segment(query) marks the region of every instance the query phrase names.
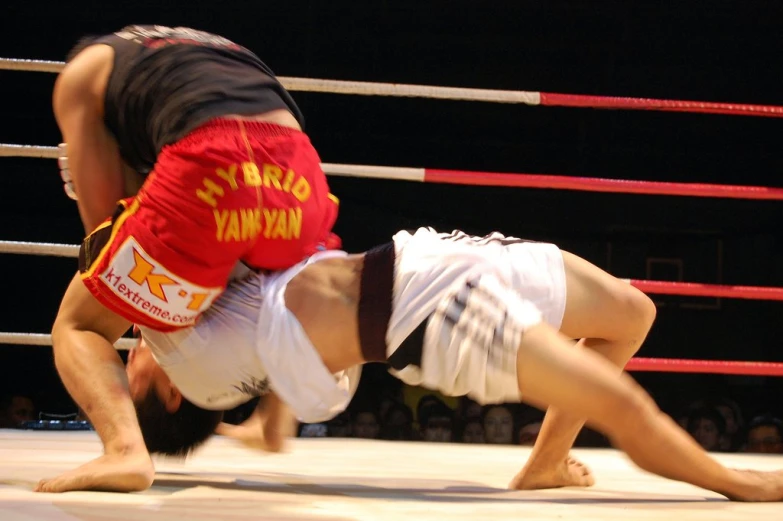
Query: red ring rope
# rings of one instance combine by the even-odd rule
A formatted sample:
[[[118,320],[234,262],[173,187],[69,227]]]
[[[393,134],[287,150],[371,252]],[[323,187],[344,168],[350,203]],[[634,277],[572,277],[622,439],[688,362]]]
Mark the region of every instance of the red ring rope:
[[[631,359],[626,367],[626,371],[647,372],[692,373],[734,375],[765,376],[783,376],[783,363],[767,362],[721,361],[677,359],[655,358],[640,358]]]
[[[783,301],[783,288],[775,287],[722,285],[663,281],[639,280],[628,280],[632,285],[645,293],[690,296],[711,297],[720,297],[761,300]]]
[[[652,110],[678,112],[701,113],[770,117],[783,117],[783,107],[779,106],[758,105],[735,103],[708,102],[624,97],[563,94],[540,92],[540,104],[546,106],[556,106],[636,110]]]
[[[622,180],[537,174],[480,172],[452,170],[425,169],[424,182],[456,184],[462,185],[565,189],[582,191],[664,195],[766,200],[783,200],[783,188],[729,185]]]

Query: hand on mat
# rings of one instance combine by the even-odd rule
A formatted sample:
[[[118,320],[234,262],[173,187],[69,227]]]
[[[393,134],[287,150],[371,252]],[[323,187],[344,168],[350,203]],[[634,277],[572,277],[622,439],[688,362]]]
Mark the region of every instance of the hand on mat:
[[[35,488],[35,492],[46,492],[57,493],[70,491],[83,490],[122,492],[142,491],[150,487],[154,478],[154,467],[148,453],[138,454],[107,454],[54,478],[41,480]]]
[[[261,398],[252,414],[241,425],[233,425],[225,423],[219,424],[216,430],[217,434],[226,436],[237,440],[249,447],[270,452],[279,452],[283,450],[286,438],[295,434],[296,424],[294,417],[279,397],[274,393],[269,393]]]
[[[277,430],[265,429],[265,419],[257,410],[252,415],[240,425],[234,425],[226,423],[220,423],[216,429],[216,434],[222,435],[237,440],[247,447],[261,450],[269,452],[280,452],[284,448],[286,435]]]

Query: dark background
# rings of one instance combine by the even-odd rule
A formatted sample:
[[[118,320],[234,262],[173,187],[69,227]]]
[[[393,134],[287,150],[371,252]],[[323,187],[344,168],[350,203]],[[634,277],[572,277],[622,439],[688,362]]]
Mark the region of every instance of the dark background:
[[[111,32],[132,23],[188,26],[221,34],[253,50],[280,76],[290,76],[569,93],[774,104],[783,105],[783,4],[769,1],[572,1],[412,2],[319,0],[139,2],[6,2],[0,14],[0,57],[60,60],[81,35]],[[485,103],[293,93],[307,119],[307,131],[325,162],[590,176],[610,178],[782,186],[781,119],[671,113],[535,107]],[[343,202],[337,228],[347,250],[357,251],[387,240],[398,229],[423,225],[483,234],[495,229],[525,238],[551,240],[622,277],[783,287],[783,203],[439,185],[331,178],[332,189]],[[641,356],[783,361],[783,303],[668,297],[659,299],[659,318]],[[5,158],[0,191],[0,239],[79,243],[82,233],[75,204],[64,196],[54,160]],[[61,295],[76,267],[73,259],[1,255],[3,297],[0,330],[49,332]],[[54,74],[0,71],[0,142],[55,145],[60,137],[50,109]],[[690,396],[733,396],[751,413],[767,409],[783,412],[781,379],[770,378],[636,374],[664,404],[672,407]],[[50,347],[0,346],[0,391],[32,392],[41,409],[69,408],[53,368]]]

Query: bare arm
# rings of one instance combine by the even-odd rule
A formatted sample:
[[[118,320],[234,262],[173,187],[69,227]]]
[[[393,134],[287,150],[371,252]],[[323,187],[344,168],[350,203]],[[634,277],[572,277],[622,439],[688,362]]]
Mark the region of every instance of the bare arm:
[[[68,164],[75,189],[80,215],[87,234],[114,213],[118,200],[125,196],[125,181],[123,177],[123,165],[117,144],[103,122],[105,89],[113,63],[113,49],[104,45],[96,45],[86,49],[67,65],[57,78],[53,94],[53,109],[59,128],[68,147]]]
[[[70,490],[96,489],[125,491],[142,490],[150,486],[154,470],[145,446],[129,391],[127,378],[122,360],[113,345],[130,326],[128,321],[105,308],[89,293],[77,274],[66,291],[52,331],[53,346],[56,367],[67,390],[91,420],[104,446],[104,455],[92,462],[52,480],[42,482],[37,490],[55,492]]]
[[[260,399],[256,408],[248,419],[239,425],[233,425],[221,422],[215,433],[236,439],[247,446],[271,452],[280,452],[284,447],[286,438],[293,436],[295,429],[295,420],[291,412],[281,399],[275,393],[270,393]]]

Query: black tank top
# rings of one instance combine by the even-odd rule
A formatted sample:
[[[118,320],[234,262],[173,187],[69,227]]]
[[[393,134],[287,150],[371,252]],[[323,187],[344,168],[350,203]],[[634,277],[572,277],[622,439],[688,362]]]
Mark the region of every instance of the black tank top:
[[[123,160],[138,172],[145,175],[151,171],[161,148],[178,140],[209,119],[229,114],[246,115],[259,114],[278,109],[288,109],[304,129],[304,119],[296,104],[268,67],[252,52],[222,37],[193,29],[156,26],[129,26],[116,33],[98,38],[93,43],[109,44],[114,50],[115,57],[105,96],[105,123],[117,140]]]

